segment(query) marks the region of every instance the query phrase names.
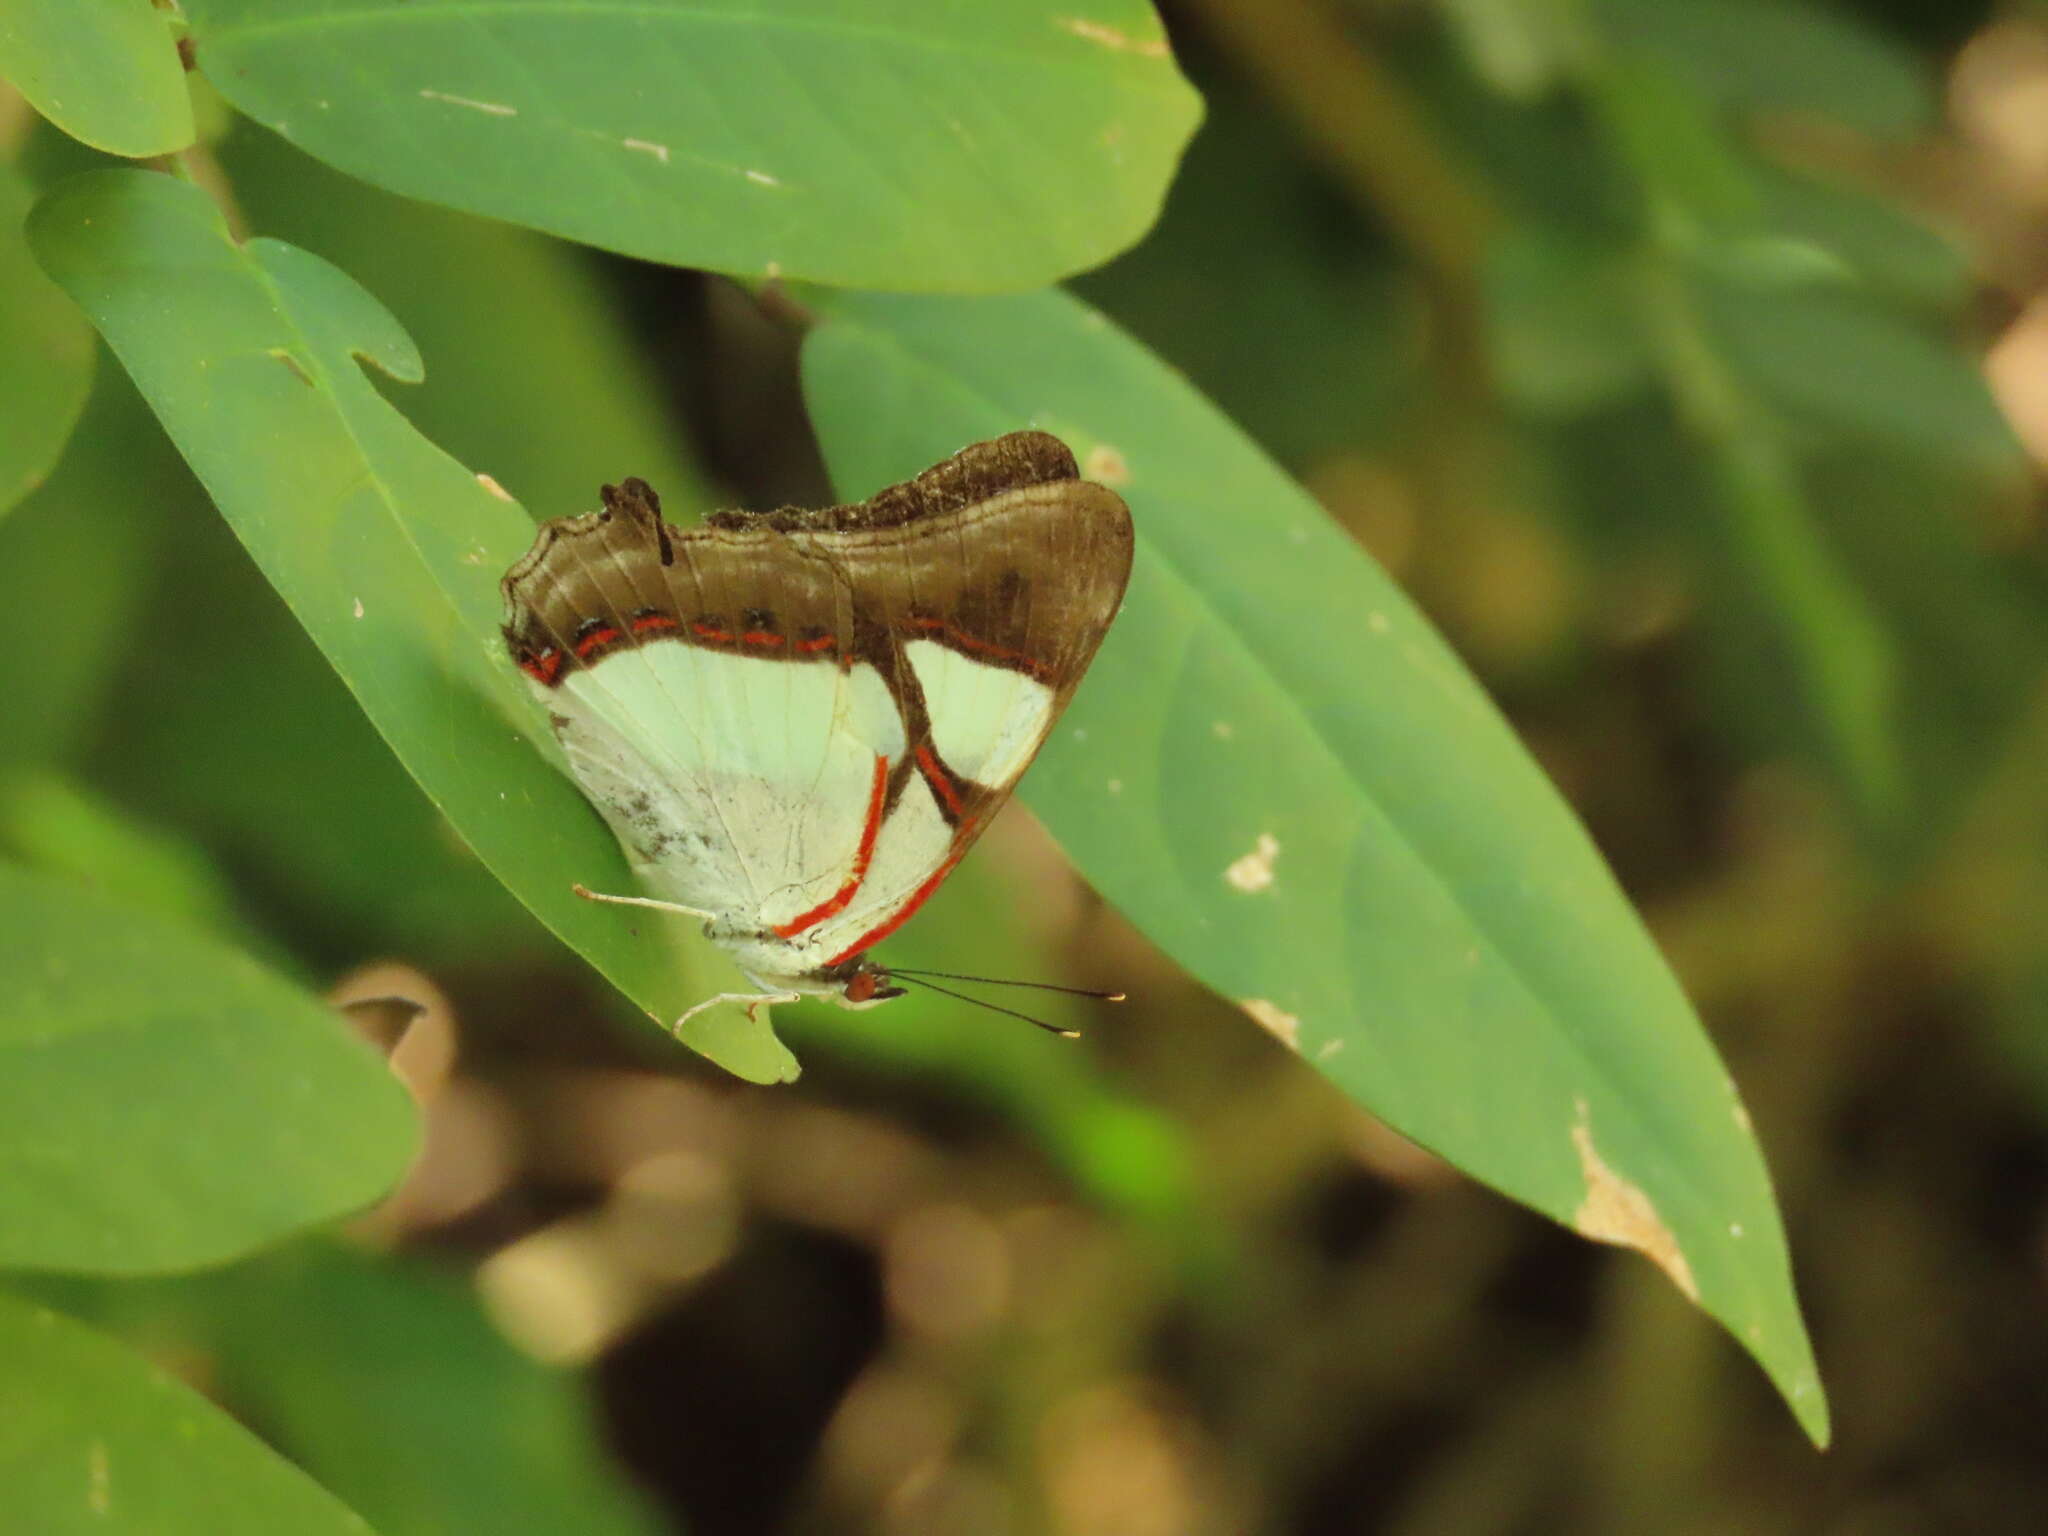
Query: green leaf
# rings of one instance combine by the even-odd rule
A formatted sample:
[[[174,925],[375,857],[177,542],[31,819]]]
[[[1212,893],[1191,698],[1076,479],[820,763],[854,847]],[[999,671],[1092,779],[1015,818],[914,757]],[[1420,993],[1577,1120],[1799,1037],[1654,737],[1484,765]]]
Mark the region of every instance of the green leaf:
[[[1485,1181],[1590,1236],[1643,1248],[1756,1355],[1817,1439],[1828,1423],[1765,1170],[1734,1088],[1681,992],[1590,841],[1469,674],[1398,589],[1307,498],[1181,380],[1078,303],[1052,292],[1007,300],[951,301],[813,295],[825,318],[804,352],[807,395],[842,492],[897,478],[961,443],[1031,422],[1063,434],[1094,477],[1114,482],[1131,503],[1140,548],[1126,608],[1023,794],[1093,882],[1171,956],[1276,1029],[1352,1097]]]
[[[873,287],[964,290],[1028,287],[1097,263],[1134,242],[1151,223],[1200,104],[1171,61],[1156,17],[1144,0],[1098,0],[1080,21],[1046,0],[785,0],[771,7],[731,0],[429,0],[399,8],[377,0],[188,0],[200,69],[236,107],[333,165],[399,192],[522,223],[640,257],[682,265]]]
[[[1883,448],[1855,442],[1817,459],[1807,470],[1817,504],[1829,509],[1829,533],[1845,569],[1865,592],[1891,638],[1899,666],[1896,727],[1908,775],[1911,814],[1897,824],[1865,829],[1873,848],[1914,861],[1932,853],[1967,864],[1970,856],[1953,846],[1961,809],[1996,791],[1986,774],[2015,750],[2015,738],[2041,700],[2041,679],[2048,674],[2048,613],[2024,548],[2004,549],[1987,537],[1980,521],[1983,481],[1899,442]],[[1785,702],[1755,680],[1746,715],[1759,723],[1785,721]],[[2038,908],[2025,903],[1991,926],[2020,922]],[[1941,922],[1970,925],[1980,920],[1949,909]],[[2045,844],[2024,838],[2017,846],[2031,857]]]
[[[317,962],[353,965],[372,952],[405,954],[431,970],[457,963],[513,969],[553,947],[550,938],[459,839],[385,744],[334,670],[195,487],[187,525],[157,559],[157,601],[138,619],[152,639],[123,658],[121,707],[106,712],[85,767],[134,812],[196,836],[258,901],[249,904],[270,934]],[[183,623],[187,593],[207,593],[209,624]]]
[[[33,199],[28,185],[10,169],[0,165],[0,336],[8,339],[0,351],[0,514],[42,483],[54,467],[85,404],[91,382],[95,349],[91,330],[35,264],[20,231]]]
[[[80,141],[113,155],[143,157],[172,153],[193,143],[195,126],[183,69],[164,13],[149,0],[0,0],[0,71],[43,116]]]
[[[1918,457],[2018,479],[2023,463],[2018,444],[1976,366],[1959,348],[1854,295],[1807,288],[1789,289],[1702,280],[1697,287],[1706,319],[1729,362],[1759,394],[1812,423],[1904,449]]]
[[[1598,0],[1595,13],[1616,38],[1657,59],[1725,109],[1811,112],[1878,136],[1905,137],[1924,131],[1934,118],[1933,74],[1911,51],[1834,5],[1807,0]]]
[[[1895,306],[1925,309],[1951,315],[1962,312],[1976,281],[1961,245],[1878,192],[1758,163],[1750,168],[1770,225],[1784,236],[1813,245],[1854,275],[1874,296]]]
[[[315,1239],[221,1271],[159,1281],[37,1287],[65,1310],[156,1350],[205,1359],[210,1391],[260,1430],[267,1441],[376,1524],[381,1536],[487,1533],[491,1536],[636,1536],[657,1526],[600,1444],[587,1382],[524,1355],[488,1322],[471,1283],[424,1263],[367,1256]]]
[[[34,593],[37,600],[0,603],[0,654],[34,658],[34,664],[14,668],[9,678],[9,719],[0,734],[0,770],[65,758],[78,747],[103,704],[118,688],[166,526],[198,499],[194,485],[120,369],[100,369],[80,423],[50,479],[0,522],[0,566],[10,593]],[[64,644],[50,644],[49,613],[65,614]]]
[[[377,949],[408,954],[430,967],[456,962],[518,967],[553,942],[446,827],[285,606],[205,504],[180,509],[181,537],[158,561],[160,604],[146,619],[153,642],[128,658],[124,706],[98,738],[92,767],[130,806],[190,827],[313,939],[313,953],[339,958]],[[428,381],[405,392],[405,411],[431,437],[538,509],[566,513],[594,501],[597,483],[636,474],[652,480],[675,515],[704,499],[665,388],[600,279],[596,256],[526,230],[399,198],[339,174],[240,118],[219,156],[250,221],[336,260],[402,312],[433,367]],[[204,628],[179,622],[186,592],[206,591],[214,621]]]
[[[199,848],[177,834],[124,814],[120,809],[69,778],[47,771],[0,776],[0,848],[31,866],[89,884],[123,902],[232,937],[240,923],[225,881]]]
[[[1586,97],[1611,149],[1636,181],[1645,203],[1650,231],[1666,246],[1715,248],[1756,238],[1762,231],[1763,205],[1750,166],[1712,111],[1708,98],[1662,61],[1630,59],[1624,67],[1607,67],[1588,73]]]
[[[592,1402],[582,1381],[521,1354],[483,1315],[472,1287],[418,1264],[376,1263],[329,1246],[307,1247],[234,1276],[221,1295],[223,1384],[297,1461],[375,1520],[385,1536],[470,1532],[623,1536],[654,1531],[657,1525],[600,1445]]]
[[[648,924],[574,898],[571,883],[620,892],[633,888],[621,851],[586,800],[534,747],[546,731],[500,641],[499,576],[531,543],[532,525],[414,430],[363,376],[354,359],[365,357],[402,380],[420,377],[420,358],[396,321],[343,273],[301,250],[261,238],[238,246],[202,193],[164,176],[116,171],[79,175],[50,192],[31,217],[31,240],[41,261],[97,324],[249,550],[417,781],[489,868],[539,917],[653,1016],[670,1019],[735,972],[683,924]],[[740,1075],[761,1082],[794,1078],[796,1064],[767,1027],[711,1016],[687,1042]],[[687,946],[692,987],[675,950]]]
[[[318,1002],[194,929],[107,901],[81,887],[0,865],[0,1266],[131,1274],[220,1262],[297,1229],[358,1209],[375,1199],[404,1171],[415,1143],[410,1102],[381,1062]]]
[[[654,360],[660,353],[618,299],[618,286],[595,255],[525,229],[402,198],[338,173],[241,118],[218,154],[247,216],[266,233],[319,253],[351,274],[405,321],[432,369],[417,390],[407,391],[406,412],[424,433],[463,463],[489,473],[522,503],[548,516],[595,505],[598,484],[638,474],[656,487],[671,518],[708,503],[702,476],[691,462],[673,391]]]
[[[49,1536],[89,1532],[99,1536],[279,1536],[365,1536],[371,1528],[301,1472],[279,1458],[204,1397],[111,1341],[59,1314],[0,1293],[0,1476],[9,1528]]]

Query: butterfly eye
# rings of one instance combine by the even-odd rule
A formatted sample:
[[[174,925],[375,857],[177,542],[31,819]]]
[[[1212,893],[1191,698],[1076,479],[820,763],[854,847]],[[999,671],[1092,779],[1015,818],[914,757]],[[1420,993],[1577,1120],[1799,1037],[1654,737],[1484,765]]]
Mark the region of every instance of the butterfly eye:
[[[846,981],[843,996],[848,1004],[865,1004],[902,995],[902,988],[887,984],[887,972],[877,969],[862,969]]]

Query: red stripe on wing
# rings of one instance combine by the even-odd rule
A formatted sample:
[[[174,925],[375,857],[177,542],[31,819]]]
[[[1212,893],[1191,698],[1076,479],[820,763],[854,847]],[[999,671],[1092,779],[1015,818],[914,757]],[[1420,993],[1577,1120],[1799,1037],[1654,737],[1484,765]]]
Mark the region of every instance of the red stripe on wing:
[[[973,821],[962,822],[956,831],[952,853],[912,894],[901,908],[852,944],[826,961],[827,966],[836,966],[854,957],[889,936],[909,920],[942,883],[965,854],[972,833]]]
[[[788,939],[843,910],[853,899],[866,875],[881,827],[886,797],[889,764],[886,756],[877,754],[870,797],[862,832],[848,879],[838,891],[817,906],[773,930],[780,936]]]
[[[538,652],[522,656],[517,663],[520,667],[542,685],[552,687],[559,678],[565,654],[551,646]]]
[[[920,743],[915,750],[917,765],[935,793],[953,817],[957,818],[963,810],[962,800],[949,775],[928,744]]]

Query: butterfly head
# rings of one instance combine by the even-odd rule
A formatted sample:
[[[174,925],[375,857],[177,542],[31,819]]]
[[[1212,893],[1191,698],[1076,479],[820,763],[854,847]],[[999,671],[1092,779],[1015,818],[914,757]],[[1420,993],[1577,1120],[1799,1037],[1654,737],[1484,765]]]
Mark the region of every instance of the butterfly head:
[[[860,959],[852,964],[837,999],[842,1006],[853,1009],[862,1009],[905,995],[905,987],[893,984],[889,969]]]

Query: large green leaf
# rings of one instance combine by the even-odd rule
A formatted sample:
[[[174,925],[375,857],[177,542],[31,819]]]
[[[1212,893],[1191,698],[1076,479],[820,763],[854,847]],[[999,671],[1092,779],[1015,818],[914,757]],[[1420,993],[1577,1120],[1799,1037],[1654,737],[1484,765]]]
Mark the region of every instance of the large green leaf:
[[[335,171],[244,119],[217,151],[245,214],[263,232],[313,251],[347,271],[399,315],[433,367],[418,389],[407,391],[406,412],[422,431],[463,463],[490,474],[519,500],[543,516],[594,506],[599,483],[638,474],[656,487],[671,518],[709,504],[664,369],[677,364],[675,343],[649,346],[644,326],[626,311],[603,258],[529,230],[402,198]]]
[[[196,1392],[111,1341],[62,1315],[0,1293],[0,1521],[9,1530],[48,1536],[90,1532],[98,1536],[270,1536],[366,1536],[368,1525]]]
[[[1114,482],[1131,502],[1140,547],[1127,606],[1023,794],[1098,887],[1193,973],[1282,1033],[1346,1092],[1483,1180],[1592,1237],[1642,1248],[1758,1357],[1816,1438],[1828,1423],[1766,1172],[1735,1090],[1683,995],[1590,841],[1469,674],[1397,588],[1312,503],[1184,382],[1082,305],[1052,292],[1009,300],[950,301],[814,295],[824,318],[805,348],[806,392],[841,489],[894,479],[961,443],[1031,422],[1063,434],[1095,476]]]
[[[139,157],[172,153],[194,142],[195,124],[183,71],[164,12],[149,0],[0,0],[0,71],[40,113],[73,137],[110,154]]]
[[[412,429],[356,366],[362,356],[403,380],[421,375],[419,355],[395,320],[344,274],[307,253],[268,239],[237,245],[199,191],[162,175],[91,172],[60,185],[39,204],[29,226],[37,255],[106,336],[246,546],[416,779],[466,841],[529,908],[654,1016],[668,1018],[718,984],[707,944],[687,938],[686,925],[641,923],[575,899],[572,881],[614,891],[632,888],[622,853],[585,800],[532,746],[546,732],[499,640],[498,577],[531,541],[530,523]],[[795,1063],[767,1028],[720,1009],[689,1042],[743,1076],[765,1081],[794,1076]],[[693,944],[695,987],[663,935]]]
[[[1097,0],[1082,19],[1048,0],[778,0],[419,0],[187,0],[200,68],[234,105],[322,159],[389,188],[667,263],[876,287],[963,290],[1027,287],[1105,260],[1148,228],[1200,106],[1170,59],[1158,22],[1145,0]]]
[[[532,1360],[493,1327],[466,1279],[429,1264],[363,1254],[316,1238],[220,1271],[139,1283],[38,1282],[35,1290],[73,1316],[172,1357],[203,1359],[211,1394],[259,1429],[267,1441],[374,1523],[381,1536],[563,1536],[640,1536],[657,1528],[648,1510],[600,1445],[595,1407],[585,1378]]]
[[[124,1273],[191,1267],[234,1257],[284,1233],[363,1207],[394,1183],[412,1156],[414,1138],[409,1100],[380,1061],[317,1001],[195,930],[101,899],[82,887],[0,865],[0,1266]]]
[[[0,515],[44,481],[53,468],[88,396],[95,348],[91,331],[34,263],[21,233],[32,199],[28,186],[11,170],[0,165],[0,336],[7,339],[0,351]]]
[[[355,959],[369,948],[408,954],[427,965],[488,958],[499,973],[515,969],[552,942],[456,838],[386,747],[324,658],[203,501],[180,509],[181,536],[158,562],[160,605],[148,620],[153,643],[129,659],[125,705],[100,738],[92,767],[131,807],[190,828],[294,921],[314,956]],[[250,222],[337,261],[401,313],[434,367],[422,386],[404,391],[406,413],[433,439],[537,509],[563,513],[593,502],[599,481],[644,475],[673,514],[704,502],[664,391],[634,333],[598,281],[600,257],[535,233],[397,197],[335,172],[243,119],[218,152]],[[205,590],[218,624],[202,629],[178,622],[186,592]],[[222,628],[241,641],[223,648]]]

